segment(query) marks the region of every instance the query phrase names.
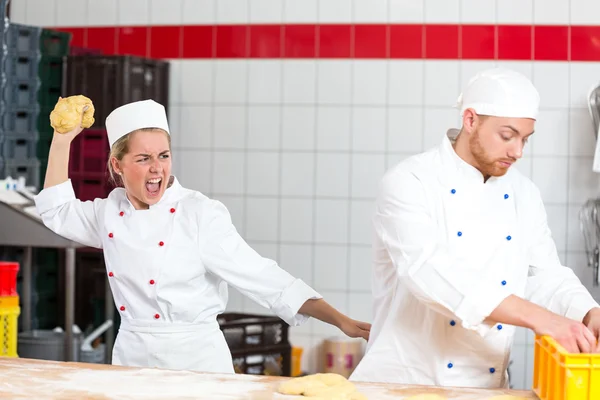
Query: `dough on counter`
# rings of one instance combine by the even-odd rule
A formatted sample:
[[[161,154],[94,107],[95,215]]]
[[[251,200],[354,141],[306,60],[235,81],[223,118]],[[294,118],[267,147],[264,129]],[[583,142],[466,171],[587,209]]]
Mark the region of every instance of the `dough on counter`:
[[[423,394],[416,395],[408,398],[405,400],[447,400],[447,397],[436,394]]]
[[[300,395],[311,398],[311,400],[329,399],[330,400],[367,400],[367,398],[356,390],[354,384],[341,375],[330,373],[321,373],[292,379],[283,383],[279,387],[278,392],[282,394],[291,395]]]
[[[527,398],[519,396],[507,395],[500,395],[487,399],[490,400],[527,400]]]
[[[56,132],[63,134],[71,131],[79,125],[83,128],[89,128],[94,124],[95,120],[93,116],[95,111],[92,101],[88,98],[82,95],[77,95],[64,98],[60,98],[52,112],[50,114],[50,123]]]

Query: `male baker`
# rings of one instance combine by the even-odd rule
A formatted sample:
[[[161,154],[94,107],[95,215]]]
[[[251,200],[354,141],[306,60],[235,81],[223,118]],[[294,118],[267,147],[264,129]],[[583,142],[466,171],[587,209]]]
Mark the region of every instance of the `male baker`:
[[[522,157],[524,147],[533,133],[539,106],[539,94],[531,82],[521,74],[501,67],[480,72],[471,80],[458,102],[462,117],[462,129],[449,130],[438,147],[411,157],[390,169],[382,179],[373,220],[374,232],[373,292],[375,317],[366,354],[350,378],[356,381],[387,382],[430,385],[493,388],[507,386],[507,366],[516,325],[527,328],[538,334],[552,336],[570,352],[596,352],[600,326],[600,307],[570,269],[561,265],[548,225],[544,206],[538,188],[512,166]]]

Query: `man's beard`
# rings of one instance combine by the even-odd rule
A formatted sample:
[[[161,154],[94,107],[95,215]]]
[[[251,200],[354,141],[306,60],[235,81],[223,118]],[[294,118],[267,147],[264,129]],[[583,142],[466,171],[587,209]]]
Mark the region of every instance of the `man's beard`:
[[[508,170],[508,167],[503,167],[501,163],[500,164],[501,159],[493,160],[487,153],[481,144],[478,130],[471,135],[469,142],[469,147],[472,155],[477,165],[476,166],[486,178],[491,176],[496,177],[505,175]]]

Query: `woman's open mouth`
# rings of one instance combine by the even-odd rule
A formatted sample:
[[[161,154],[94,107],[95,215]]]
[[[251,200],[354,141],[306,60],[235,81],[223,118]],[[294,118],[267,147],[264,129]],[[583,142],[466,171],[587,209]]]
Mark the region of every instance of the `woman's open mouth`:
[[[162,178],[155,178],[147,181],[145,185],[146,187],[147,193],[149,197],[153,197],[158,195],[160,191],[162,180]]]

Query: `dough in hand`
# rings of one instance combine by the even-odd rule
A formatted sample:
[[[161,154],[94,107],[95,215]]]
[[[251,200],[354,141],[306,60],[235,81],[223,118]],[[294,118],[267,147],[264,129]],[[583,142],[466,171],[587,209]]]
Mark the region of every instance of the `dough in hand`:
[[[406,399],[409,400],[447,400],[447,398],[443,396],[436,394],[420,394],[418,395],[412,396]]]
[[[92,101],[88,98],[82,95],[76,95],[59,99],[53,110],[50,114],[50,123],[56,132],[63,134],[72,131],[79,125],[83,128],[89,128],[94,124],[95,120],[93,116],[95,111]]]

